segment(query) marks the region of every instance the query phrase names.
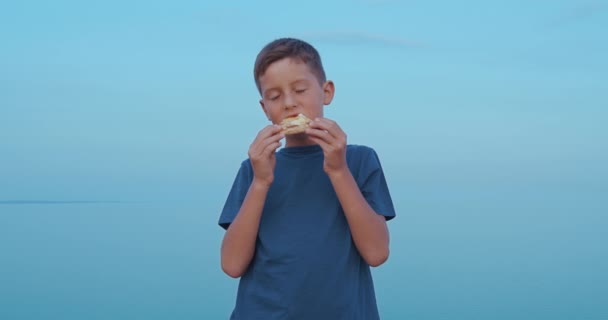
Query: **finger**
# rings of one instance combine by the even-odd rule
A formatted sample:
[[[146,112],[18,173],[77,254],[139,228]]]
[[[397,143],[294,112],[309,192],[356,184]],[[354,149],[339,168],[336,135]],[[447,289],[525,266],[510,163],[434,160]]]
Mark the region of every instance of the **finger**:
[[[267,147],[268,146],[277,142],[284,138],[284,134],[283,133],[279,128],[278,132],[273,129],[269,129],[272,133],[271,135],[264,138],[260,138],[260,140],[256,141],[254,147],[253,145],[253,150],[255,150],[256,154],[264,154]]]
[[[326,151],[330,150],[331,149],[331,145],[329,143],[322,139],[314,136],[309,136],[310,139],[314,142],[320,145],[323,150]]]
[[[335,140],[331,140],[329,141],[320,137],[309,135],[309,138],[320,145],[326,154],[331,153],[342,153],[344,152],[346,148],[346,144],[341,142],[342,141]]]
[[[260,131],[250,147],[250,150],[255,154],[261,154],[268,144],[281,140],[284,136],[281,130],[281,126],[269,125]]]
[[[281,146],[281,142],[279,141],[278,141],[267,145],[264,149],[263,153],[265,156],[269,156],[273,153]]]
[[[259,142],[259,144],[260,148],[265,149],[268,145],[273,143],[278,142],[284,138],[284,134],[280,131],[279,131],[274,134],[266,138],[262,141]]]
[[[334,126],[337,126],[337,123],[334,121],[330,119],[326,118],[315,118],[315,119],[311,121],[310,125],[314,127],[317,127],[325,129],[329,129]]]
[[[329,144],[335,143],[336,139],[336,138],[329,133],[328,131],[320,129],[308,128],[306,132],[310,137],[314,137],[322,140]]]
[[[281,129],[280,126],[273,125],[269,125],[260,130],[252,143],[252,147],[254,144],[258,144],[262,141],[280,132]]]
[[[340,127],[335,121],[325,118],[317,118],[310,123],[310,127],[314,129],[318,129],[327,131],[330,134],[336,138],[339,138],[345,135],[341,128]]]
[[[260,140],[278,133],[282,130],[281,126],[277,125],[268,125],[258,132],[258,134],[256,137],[256,139],[260,139]]]

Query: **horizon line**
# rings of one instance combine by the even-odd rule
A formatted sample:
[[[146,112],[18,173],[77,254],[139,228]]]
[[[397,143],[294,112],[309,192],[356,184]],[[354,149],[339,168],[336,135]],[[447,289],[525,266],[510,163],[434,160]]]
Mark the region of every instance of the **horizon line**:
[[[113,203],[134,203],[134,201],[105,200],[0,200],[0,205],[28,204],[92,204]]]

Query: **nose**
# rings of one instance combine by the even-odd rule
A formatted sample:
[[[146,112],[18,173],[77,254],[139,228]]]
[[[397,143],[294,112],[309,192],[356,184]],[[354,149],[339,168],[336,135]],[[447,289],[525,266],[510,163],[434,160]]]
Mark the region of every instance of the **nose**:
[[[284,107],[285,109],[289,109],[295,107],[296,105],[296,104],[295,100],[292,94],[285,94],[284,97]]]

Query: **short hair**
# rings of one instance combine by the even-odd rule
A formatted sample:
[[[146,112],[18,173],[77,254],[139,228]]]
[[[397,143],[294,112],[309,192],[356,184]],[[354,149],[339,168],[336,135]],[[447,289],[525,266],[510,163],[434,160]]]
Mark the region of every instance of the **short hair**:
[[[271,64],[285,58],[290,58],[298,60],[306,64],[317,78],[321,85],[326,81],[326,76],[319,53],[312,45],[302,40],[291,38],[279,38],[267,44],[259,53],[255,61],[254,70],[254,77],[257,89],[261,94],[261,89],[259,79],[266,71]]]

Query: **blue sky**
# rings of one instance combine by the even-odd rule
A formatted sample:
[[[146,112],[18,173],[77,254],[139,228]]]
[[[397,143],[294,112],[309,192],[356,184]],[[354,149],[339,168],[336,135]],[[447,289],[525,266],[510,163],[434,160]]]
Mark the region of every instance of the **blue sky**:
[[[251,75],[254,57],[264,43],[281,36],[301,37],[317,46],[323,57],[328,76],[336,82],[337,96],[325,114],[341,123],[352,141],[377,147],[395,184],[416,184],[442,180],[459,184],[465,174],[472,178],[503,183],[515,178],[541,180],[556,178],[593,184],[606,179],[606,128],[608,44],[604,39],[607,28],[608,4],[604,1],[462,1],[360,1],[288,3],[278,1],[242,2],[151,2],[147,1],[82,3],[77,1],[39,2],[29,1],[2,3],[0,37],[3,43],[0,58],[0,126],[2,151],[0,194],[2,200],[114,200],[195,199],[204,188],[226,187],[226,175],[232,175],[255,133],[266,124]]]

